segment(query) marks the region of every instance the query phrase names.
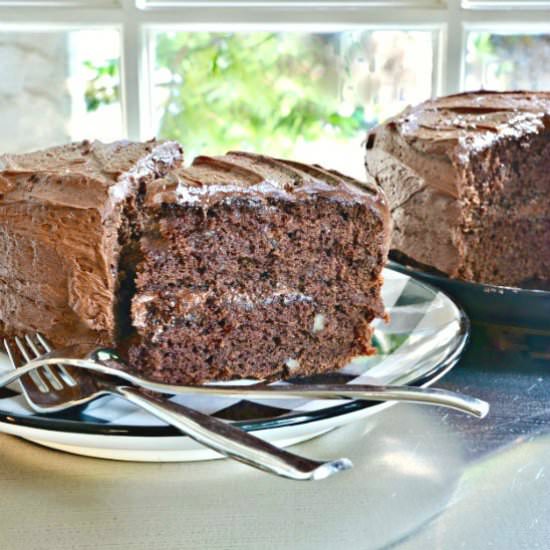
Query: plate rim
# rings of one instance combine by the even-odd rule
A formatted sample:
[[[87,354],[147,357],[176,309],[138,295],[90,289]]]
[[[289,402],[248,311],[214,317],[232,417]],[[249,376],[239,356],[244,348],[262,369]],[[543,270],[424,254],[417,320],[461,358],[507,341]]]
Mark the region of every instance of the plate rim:
[[[470,289],[487,293],[503,294],[504,293],[528,295],[535,297],[550,296],[550,290],[534,289],[530,289],[519,287],[494,285],[494,284],[474,282],[458,278],[453,278],[444,274],[436,273],[407,265],[391,258],[391,253],[386,267],[407,275],[416,279],[417,276],[425,277],[431,280],[436,284],[439,282],[460,284]],[[423,283],[430,286],[432,286],[428,283]],[[456,301],[453,300],[457,306]]]
[[[85,435],[130,437],[188,437],[172,426],[149,426],[114,424],[95,422],[85,422],[57,417],[58,413],[43,415],[22,416],[0,410],[0,425],[5,424],[38,429],[46,431],[65,432]],[[334,418],[385,404],[381,402],[360,400],[351,400],[345,403],[313,411],[296,412],[278,417],[265,419],[236,421],[233,424],[248,432],[253,432],[302,425],[330,418]],[[459,337],[455,345],[441,361],[427,372],[410,382],[410,386],[426,387],[434,383],[450,371],[458,362],[470,339],[470,320],[461,306],[445,292],[438,288],[392,266],[396,262],[389,262],[384,268],[408,276],[416,284],[429,290],[435,294],[440,293],[453,304],[457,311],[459,324]]]

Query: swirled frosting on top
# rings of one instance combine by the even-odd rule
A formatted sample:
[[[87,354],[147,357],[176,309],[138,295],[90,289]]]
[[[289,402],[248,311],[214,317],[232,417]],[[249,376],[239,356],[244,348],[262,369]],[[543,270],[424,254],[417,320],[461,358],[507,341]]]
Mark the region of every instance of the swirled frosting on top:
[[[126,199],[129,194],[135,191],[140,179],[159,177],[182,160],[181,146],[173,142],[158,142],[154,140],[143,143],[123,140],[107,144],[96,141],[86,141],[78,142],[25,154],[0,155],[0,203],[21,202],[40,203],[79,209],[92,209],[100,211],[105,218],[115,205]]]
[[[370,183],[363,183],[335,171],[325,169],[316,165],[311,165],[244,152],[230,152],[226,155],[219,157],[200,156],[196,158],[190,167],[171,172],[164,178],[156,181],[147,189],[146,204],[152,207],[162,204],[177,204],[207,208],[214,204],[242,200],[264,203],[270,197],[290,201],[306,200],[315,196],[322,196],[334,201],[359,202],[375,205],[385,212],[387,208],[382,191],[377,185]]]
[[[502,93],[492,92],[478,92],[454,95],[426,102],[418,106],[407,110],[391,122],[406,139],[414,141],[423,150],[436,153],[443,148],[455,145],[455,152],[459,158],[466,159],[472,151],[478,151],[491,146],[495,140],[537,132],[547,124],[550,116],[550,92],[506,92]]]
[[[455,170],[457,165],[466,165],[473,156],[489,148],[497,141],[540,132],[550,125],[550,92],[491,92],[481,91],[458,94],[430,100],[407,109],[381,126],[372,130],[367,137],[367,168],[371,174],[380,172],[385,160],[381,156],[389,155],[411,168],[427,184],[456,198],[459,194]]]

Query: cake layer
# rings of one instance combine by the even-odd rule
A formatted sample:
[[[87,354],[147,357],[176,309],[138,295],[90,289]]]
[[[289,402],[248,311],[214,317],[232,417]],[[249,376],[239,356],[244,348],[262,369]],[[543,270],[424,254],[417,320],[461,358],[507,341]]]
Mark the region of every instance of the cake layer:
[[[331,298],[343,292],[342,286],[353,279],[358,295],[354,297],[347,287],[347,296],[359,301],[361,294],[373,284],[373,274],[378,274],[381,270],[385,244],[382,236],[373,238],[384,224],[383,220],[374,216],[361,204],[339,204],[323,198],[311,198],[307,202],[293,203],[278,199],[270,199],[267,206],[251,203],[237,199],[231,205],[223,204],[212,206],[206,214],[198,208],[173,207],[165,209],[149,227],[140,245],[149,262],[147,269],[138,273],[137,280],[139,290],[197,288],[206,288],[213,292],[271,293],[281,285],[283,289],[298,289],[306,294],[312,286],[324,285],[324,294]],[[319,262],[324,262],[321,270]]]
[[[550,92],[515,92],[505,93],[475,92],[436,99],[411,108],[369,133],[366,145],[366,165],[369,176],[383,187],[388,198],[394,221],[393,249],[420,263],[456,277],[489,283],[515,285],[523,280],[550,276],[546,269],[550,252],[550,238],[543,224],[529,221],[550,216],[550,205],[546,199],[550,185]],[[522,249],[519,263],[509,264],[513,251],[522,247],[513,242],[514,227],[528,227],[536,233],[527,239],[541,246],[537,249]],[[524,239],[525,235],[518,230],[516,240]]]
[[[153,324],[162,329],[159,333],[145,338],[141,344],[130,348],[130,361],[133,367],[145,377],[176,384],[181,383],[199,384],[207,381],[251,378],[268,380],[313,374],[342,367],[354,356],[371,353],[369,323],[375,315],[366,307],[343,305],[321,307],[311,299],[300,299],[293,295],[289,298],[279,296],[255,303],[248,297],[236,302],[210,303],[204,307],[196,307],[164,324]]]
[[[515,286],[523,287],[525,285],[536,288],[538,282],[540,288],[544,288],[546,284],[550,279],[550,212],[540,217],[514,217],[502,218],[481,229],[475,234],[468,237],[469,260],[465,262],[464,273],[465,277],[476,280],[489,281],[493,284],[509,286],[511,280]]]

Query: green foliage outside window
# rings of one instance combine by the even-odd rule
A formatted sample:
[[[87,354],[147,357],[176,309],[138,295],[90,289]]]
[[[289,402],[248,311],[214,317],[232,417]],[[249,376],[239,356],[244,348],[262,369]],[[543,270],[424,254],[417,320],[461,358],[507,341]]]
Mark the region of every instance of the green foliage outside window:
[[[256,33],[162,33],[158,35],[156,50],[156,70],[162,81],[156,78],[162,111],[159,130],[160,137],[179,140],[191,151],[221,153],[232,148],[241,148],[286,154],[291,152],[297,138],[313,142],[322,135],[343,138],[354,136],[366,128],[363,108],[358,105],[348,117],[339,112],[340,96],[336,58],[338,42],[332,34]],[[89,111],[113,100],[114,96],[101,87],[102,72],[113,70],[111,64],[108,69],[98,66],[96,79],[90,83],[87,94],[87,103]]]
[[[550,69],[550,34],[495,34],[488,32],[479,32],[475,31],[470,33],[468,48],[469,56],[467,67],[467,71],[477,75],[478,80],[487,88],[504,90],[525,89],[548,89]]]
[[[119,101],[120,97],[119,72],[119,65],[117,59],[109,59],[104,66],[94,66],[92,62],[88,61],[84,63],[85,67],[95,73],[94,77],[89,81],[85,91],[85,95],[84,99],[88,113],[94,111],[102,105],[107,105]]]
[[[331,68],[331,35],[311,35],[262,33],[244,34],[183,33],[174,35],[160,34],[157,45],[158,66],[171,74],[171,80],[161,85],[168,91],[159,133],[166,137],[180,140],[194,150],[208,149],[218,151],[237,147],[266,151],[275,150],[279,154],[291,152],[296,138],[313,141],[326,132],[345,137],[355,135],[363,126],[363,110],[359,106],[349,117],[339,114],[336,75]]]

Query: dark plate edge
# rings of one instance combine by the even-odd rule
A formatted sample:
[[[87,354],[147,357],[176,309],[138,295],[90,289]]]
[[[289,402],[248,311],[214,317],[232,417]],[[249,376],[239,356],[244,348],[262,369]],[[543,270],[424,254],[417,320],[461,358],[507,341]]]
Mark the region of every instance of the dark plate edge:
[[[518,294],[536,297],[550,297],[550,291],[537,289],[529,289],[518,287],[512,287],[473,282],[451,277],[410,266],[391,259],[387,263],[386,267],[415,278],[421,276],[431,280],[436,284],[443,283],[461,285],[466,288],[490,294]]]

